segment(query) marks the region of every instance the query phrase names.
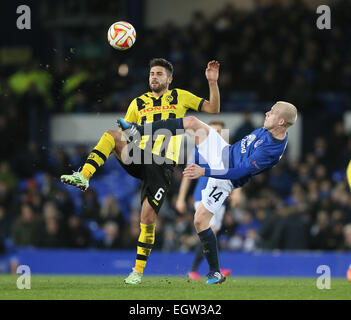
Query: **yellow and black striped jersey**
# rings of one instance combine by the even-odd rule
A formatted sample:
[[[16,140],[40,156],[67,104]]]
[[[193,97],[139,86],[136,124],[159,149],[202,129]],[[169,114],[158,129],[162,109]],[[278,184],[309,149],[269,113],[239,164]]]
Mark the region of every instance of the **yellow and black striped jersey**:
[[[200,111],[204,100],[187,91],[179,89],[171,89],[158,98],[153,97],[151,92],[148,92],[134,99],[129,106],[126,115],[124,119],[129,122],[135,122],[140,125],[146,123],[171,118],[180,118],[184,117],[189,108],[195,111]],[[152,154],[161,155],[159,150],[167,150],[164,156],[177,163],[179,162],[179,158],[182,139],[181,135],[172,136],[169,141],[165,141],[165,135],[158,135],[155,141],[151,141],[150,136],[144,135],[138,145],[143,151],[148,143],[153,143],[152,148]],[[168,145],[163,145],[164,143],[168,143]]]
[[[347,182],[349,186],[350,190],[351,188],[351,160],[350,160],[347,167],[346,174]]]

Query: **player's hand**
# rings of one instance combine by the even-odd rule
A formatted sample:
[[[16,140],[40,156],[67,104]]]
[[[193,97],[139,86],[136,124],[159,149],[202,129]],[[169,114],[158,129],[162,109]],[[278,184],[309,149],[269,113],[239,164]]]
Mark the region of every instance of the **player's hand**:
[[[208,61],[207,67],[205,73],[206,77],[209,82],[212,81],[217,81],[219,76],[219,71],[220,63],[217,61],[213,60],[209,62]]]
[[[186,207],[186,202],[184,200],[178,199],[177,198],[176,205],[176,209],[179,213],[184,214],[185,214],[187,208]]]
[[[186,177],[190,179],[196,179],[202,176],[204,176],[205,172],[205,168],[203,168],[196,164],[191,164],[184,169],[183,173],[184,177]]]

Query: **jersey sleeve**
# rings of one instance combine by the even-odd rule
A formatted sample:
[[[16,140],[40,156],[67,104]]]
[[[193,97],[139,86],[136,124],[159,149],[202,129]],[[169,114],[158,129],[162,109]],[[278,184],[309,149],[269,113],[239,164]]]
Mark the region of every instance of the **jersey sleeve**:
[[[136,99],[134,99],[130,104],[127,110],[127,112],[124,118],[125,121],[130,122],[137,122],[138,118],[137,113],[138,107],[137,109]]]
[[[244,167],[248,168],[251,176],[255,175],[265,170],[272,168],[279,160],[274,156],[267,150],[263,148],[262,149],[258,147],[254,153],[244,161]]]
[[[205,176],[219,179],[223,179],[238,180],[247,177],[251,177],[265,170],[272,168],[278,161],[268,152],[263,149],[257,149],[251,156],[247,158],[241,166],[237,168],[228,168],[216,170],[209,168],[205,168]]]
[[[201,108],[205,100],[205,99],[199,97],[185,90],[177,89],[178,91],[178,93],[183,103],[186,108],[191,109],[195,111],[201,111]]]

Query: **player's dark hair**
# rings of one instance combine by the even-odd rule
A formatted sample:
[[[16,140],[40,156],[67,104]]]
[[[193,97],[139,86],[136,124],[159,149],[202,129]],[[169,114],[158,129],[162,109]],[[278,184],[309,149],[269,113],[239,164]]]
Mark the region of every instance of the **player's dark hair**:
[[[167,71],[169,76],[171,76],[173,73],[174,68],[173,67],[172,63],[166,60],[167,59],[159,58],[155,58],[151,60],[149,64],[150,65],[150,69],[155,66],[159,66],[164,67]]]
[[[218,125],[222,127],[223,129],[225,128],[225,124],[224,121],[220,120],[213,120],[209,122],[208,125]]]

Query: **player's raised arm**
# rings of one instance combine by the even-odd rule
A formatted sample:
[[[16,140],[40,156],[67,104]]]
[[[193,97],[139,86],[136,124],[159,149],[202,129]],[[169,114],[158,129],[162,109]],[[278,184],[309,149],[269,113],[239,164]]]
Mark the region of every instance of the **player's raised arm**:
[[[212,177],[218,179],[225,179],[238,180],[243,178],[251,174],[250,168],[231,168],[219,169],[203,168],[195,164],[191,164],[185,168],[183,172],[184,176],[190,179],[196,179],[202,176]]]
[[[209,101],[205,100],[200,111],[212,114],[216,114],[220,112],[220,95],[218,86],[219,70],[220,65],[218,61],[213,60],[208,63],[205,73],[209,86]]]

